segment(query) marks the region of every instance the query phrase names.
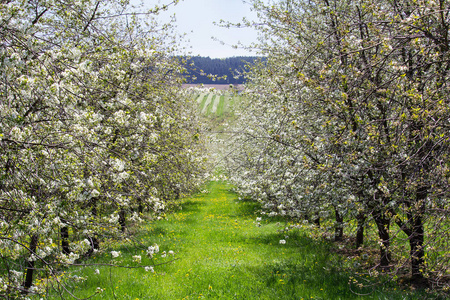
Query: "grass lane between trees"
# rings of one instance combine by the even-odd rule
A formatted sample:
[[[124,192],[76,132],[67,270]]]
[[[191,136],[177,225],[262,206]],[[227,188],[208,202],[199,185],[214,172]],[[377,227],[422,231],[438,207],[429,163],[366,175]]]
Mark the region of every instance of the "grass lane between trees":
[[[349,263],[346,258],[331,252],[328,242],[319,243],[308,237],[307,229],[303,228],[296,229],[287,233],[281,230],[287,225],[279,220],[267,219],[258,220],[258,207],[257,203],[240,200],[225,182],[210,182],[206,187],[207,193],[202,193],[183,200],[179,210],[169,215],[165,219],[149,223],[138,231],[139,242],[125,241],[119,248],[122,254],[113,260],[110,252],[106,251],[86,263],[113,263],[131,267],[155,264],[154,272],[140,268],[126,268],[103,266],[94,266],[84,267],[70,276],[69,286],[76,287],[76,297],[86,297],[98,292],[94,299],[300,299],[427,299],[427,297],[416,292],[405,292],[389,283],[369,289],[357,291],[367,296],[359,296],[351,291],[357,289],[349,285],[350,274],[346,270]],[[159,245],[160,251],[151,261],[146,255],[146,247],[155,243]],[[136,254],[140,254],[142,260],[138,264]],[[174,251],[174,255],[169,254],[169,250]]]

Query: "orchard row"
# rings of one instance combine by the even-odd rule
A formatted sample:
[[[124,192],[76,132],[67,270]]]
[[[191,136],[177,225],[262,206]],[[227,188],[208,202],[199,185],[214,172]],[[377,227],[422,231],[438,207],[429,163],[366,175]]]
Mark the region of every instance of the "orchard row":
[[[36,286],[35,280],[41,278],[58,278],[60,267],[77,263],[80,258],[98,251],[102,240],[126,233],[129,223],[142,221],[143,213],[156,218],[174,200],[192,191],[202,181],[204,153],[201,141],[193,137],[198,133],[197,108],[181,88],[183,67],[171,55],[174,37],[170,36],[170,26],[157,24],[153,16],[164,7],[156,7],[147,13],[135,14],[125,1],[96,1],[92,0],[70,1],[16,1],[0,3],[1,27],[0,64],[1,71],[0,86],[0,253],[0,298],[14,298],[31,292],[38,293],[45,285]]]
[[[249,81],[243,102],[242,115],[235,130],[238,134],[230,146],[235,145],[228,156],[230,176],[242,195],[261,202],[267,215],[279,215],[317,225],[330,218],[334,219],[332,233],[336,241],[342,240],[350,224],[358,224],[351,233],[356,249],[364,246],[364,230],[373,224],[378,230],[378,263],[365,272],[375,277],[382,272],[396,278],[408,277],[413,284],[448,290],[450,273],[449,223],[450,169],[450,100],[449,96],[450,62],[449,18],[450,6],[448,1],[409,0],[401,1],[343,1],[339,0],[279,1],[266,6],[265,1],[253,0],[252,4],[260,17],[258,24],[252,24],[261,34],[260,52],[267,58],[245,75]]]

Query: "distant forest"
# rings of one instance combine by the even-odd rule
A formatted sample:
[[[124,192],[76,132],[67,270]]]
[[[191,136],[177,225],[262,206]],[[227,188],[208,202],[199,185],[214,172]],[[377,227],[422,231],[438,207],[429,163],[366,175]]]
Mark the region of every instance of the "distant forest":
[[[220,59],[207,57],[192,57],[186,60],[186,67],[188,71],[186,75],[187,83],[220,84],[240,84],[245,83],[245,78],[242,76],[235,77],[244,70],[247,70],[246,65],[251,64],[262,57],[240,56],[242,57],[233,57]],[[210,75],[217,75],[219,79],[213,80],[213,79]]]

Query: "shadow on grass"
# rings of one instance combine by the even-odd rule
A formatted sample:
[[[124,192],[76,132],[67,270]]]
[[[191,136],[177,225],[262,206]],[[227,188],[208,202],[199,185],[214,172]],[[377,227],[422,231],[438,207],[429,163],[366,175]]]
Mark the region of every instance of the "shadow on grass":
[[[297,299],[301,296],[305,299],[415,299],[439,299],[446,299],[428,293],[424,290],[411,292],[398,290],[398,285],[387,278],[379,278],[359,277],[359,282],[363,283],[360,288],[357,284],[350,284],[350,280],[356,272],[348,268],[348,262],[345,262],[346,257],[337,255],[330,250],[334,247],[332,242],[312,239],[298,231],[289,233],[285,244],[279,245],[281,233],[271,233],[257,236],[242,238],[242,243],[277,247],[280,254],[279,258],[268,260],[264,265],[256,266],[246,266],[247,271],[258,275],[259,281],[267,290],[274,293],[260,299]],[[296,256],[289,256],[289,252],[294,252]]]
[[[200,207],[203,206],[205,206],[205,202],[203,201],[192,201],[191,200],[184,202],[181,206],[181,210],[179,211],[186,212],[196,212],[200,211]]]
[[[348,275],[329,267],[325,271],[322,264],[306,264],[299,260],[290,259],[292,260],[277,260],[263,266],[250,268],[247,270],[259,275],[259,279],[262,285],[264,285],[266,291],[272,291],[273,295],[264,295],[269,299],[299,299],[299,297],[319,299],[354,299],[358,297],[350,290],[348,283]]]
[[[389,280],[364,278],[364,287],[359,287],[354,284],[350,285],[351,271],[344,267],[345,258],[332,254],[328,245],[319,243],[305,237],[289,238],[285,245],[273,245],[274,240],[280,238],[273,235],[268,235],[264,238],[255,240],[265,242],[279,248],[280,257],[269,259],[264,263],[257,266],[252,265],[242,266],[238,272],[255,274],[260,286],[266,293],[260,299],[387,299],[418,299],[416,295],[421,295],[421,299],[435,299],[425,292],[416,291],[412,294],[396,290],[397,286]],[[293,250],[297,250],[296,256],[283,255]]]
[[[245,218],[249,217],[250,216],[254,216],[260,208],[262,206],[258,203],[253,201],[246,201],[241,200],[237,201],[238,205],[236,209],[236,213],[234,215],[238,217]]]

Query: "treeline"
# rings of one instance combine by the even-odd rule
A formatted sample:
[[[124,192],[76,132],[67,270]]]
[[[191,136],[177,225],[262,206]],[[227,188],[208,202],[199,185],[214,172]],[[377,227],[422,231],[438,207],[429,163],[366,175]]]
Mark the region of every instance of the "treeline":
[[[147,218],[159,218],[166,206],[196,189],[202,181],[204,170],[204,152],[196,110],[189,98],[180,87],[183,69],[166,51],[165,40],[168,27],[160,28],[156,22],[146,27],[146,18],[153,18],[151,12],[143,19],[121,0],[77,1],[20,1],[14,0],[0,5],[2,39],[0,52],[0,158],[0,299],[21,299],[31,297],[42,298],[53,288],[60,296],[66,289],[65,284],[71,280],[70,267],[87,257],[105,249],[103,242],[115,239],[133,239],[133,232],[128,230],[128,225],[142,222]],[[155,246],[140,245],[149,257],[155,252]],[[147,32],[160,32],[164,38],[148,37]],[[112,258],[118,257],[121,251],[111,251]],[[131,13],[134,17],[128,22],[123,22]],[[152,12],[156,13],[160,8],[155,7]],[[153,270],[153,266],[147,266],[146,270]]]
[[[219,84],[217,83],[230,84],[241,84],[245,83],[245,79],[242,73],[244,71],[251,65],[260,58],[252,56],[237,56],[239,57],[220,58],[200,57],[184,58],[187,71],[186,78],[188,83]]]
[[[352,285],[362,287],[381,274],[402,280],[409,274],[408,282],[418,286],[450,292],[450,225],[448,217],[450,213],[450,113],[449,80],[450,76],[449,1],[347,1],[343,0],[311,1],[279,1],[274,5],[267,5],[261,0],[251,0],[264,28],[259,32],[264,36],[258,50],[267,58],[265,63],[247,73],[248,83],[241,102],[240,119],[236,121],[234,149],[229,151],[229,176],[241,194],[259,202],[268,216],[285,216],[297,223],[318,225],[333,218],[324,235],[342,243],[347,237],[354,242],[353,249],[362,254],[356,265],[372,267],[357,271],[364,279],[352,278]],[[379,248],[377,256],[372,259],[364,248],[374,242]],[[374,239],[369,235],[375,228],[378,236]]]

